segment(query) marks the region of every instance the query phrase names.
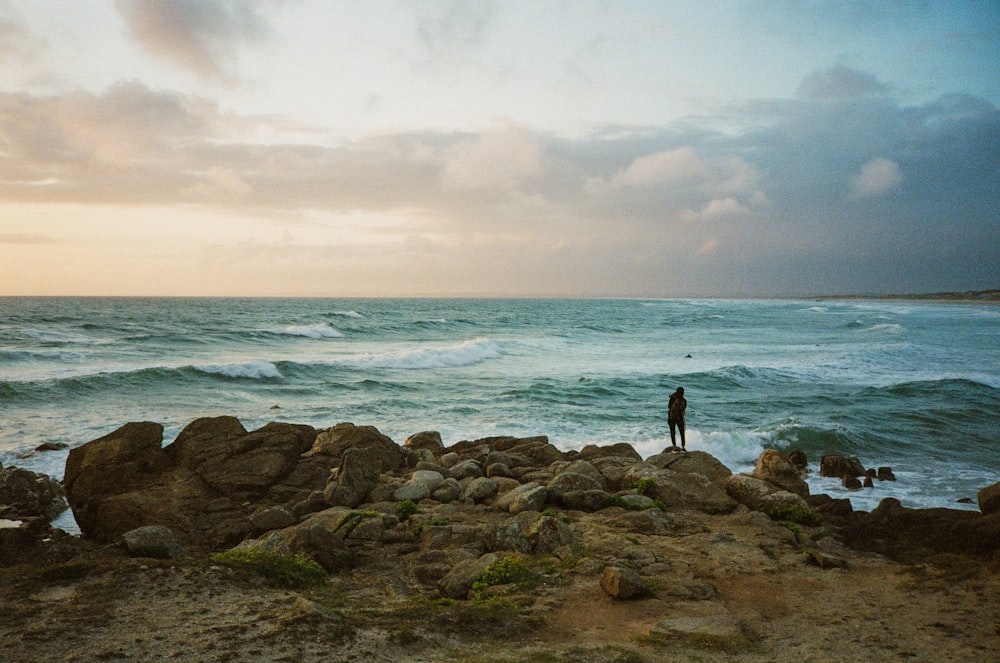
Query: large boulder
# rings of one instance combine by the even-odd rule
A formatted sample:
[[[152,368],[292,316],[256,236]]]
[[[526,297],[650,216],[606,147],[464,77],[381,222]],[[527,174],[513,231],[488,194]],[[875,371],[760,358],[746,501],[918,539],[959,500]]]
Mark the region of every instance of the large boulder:
[[[745,474],[734,474],[729,477],[725,487],[728,494],[738,502],[754,510],[759,509],[765,498],[781,489],[769,481],[753,476]]]
[[[109,434],[71,450],[66,461],[63,484],[78,523],[84,529],[88,520],[88,512],[94,500],[147,487],[173,464],[162,448],[163,426],[152,422],[127,423]]]
[[[335,478],[328,483],[325,492],[326,499],[333,506],[342,506],[355,507],[364,502],[373,488],[377,485],[384,459],[381,448],[375,447],[359,447],[349,449],[344,452]],[[425,485],[419,484],[425,494],[429,495],[430,491]]]
[[[705,452],[699,451],[692,451],[687,453],[677,453],[665,452],[649,458],[647,461],[659,467],[672,470],[676,472],[701,474],[721,487],[725,487],[726,482],[732,474],[731,470],[715,457]]]
[[[248,535],[288,524],[288,519],[329,507],[324,492],[338,504],[359,505],[378,482],[382,473],[400,470],[405,455],[402,449],[374,428],[343,423],[321,432],[307,426],[275,422],[249,432],[233,417],[195,419],[167,448],[162,447],[162,425],[147,422],[128,424],[110,434],[71,451],[66,466],[66,493],[84,537],[105,543],[117,541],[125,532],[149,525],[167,526],[186,547],[219,549],[233,545]],[[331,470],[336,470],[335,480],[330,481]]]
[[[39,518],[50,521],[67,508],[64,489],[59,482],[46,475],[15,467],[0,468],[0,519],[17,520],[31,518]]]
[[[648,495],[670,507],[690,508],[713,514],[731,512],[736,506],[736,502],[726,493],[725,489],[701,474],[690,472],[677,472],[671,469],[659,468],[648,461],[634,465],[626,474],[623,481],[632,486],[644,483],[653,494]]]
[[[756,477],[770,482],[783,490],[794,493],[804,498],[809,496],[809,490],[808,485],[801,475],[795,464],[791,462],[786,455],[776,449],[766,449],[759,456],[752,474]]]

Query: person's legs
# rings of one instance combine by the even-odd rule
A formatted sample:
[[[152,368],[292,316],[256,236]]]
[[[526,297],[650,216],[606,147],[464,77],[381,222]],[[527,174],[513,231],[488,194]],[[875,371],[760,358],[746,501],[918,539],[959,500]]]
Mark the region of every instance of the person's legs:
[[[675,430],[676,430],[677,422],[673,420],[668,420],[670,431],[671,441],[673,446],[676,447]],[[683,436],[682,439],[683,442]]]
[[[683,420],[676,423],[679,429],[681,441],[681,447],[686,450],[685,431],[685,424]]]

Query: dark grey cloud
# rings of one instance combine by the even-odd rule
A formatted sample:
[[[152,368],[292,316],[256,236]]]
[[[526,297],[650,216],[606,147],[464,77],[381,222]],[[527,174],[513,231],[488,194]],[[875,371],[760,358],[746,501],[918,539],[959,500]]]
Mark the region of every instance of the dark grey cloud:
[[[260,12],[261,2],[253,0],[116,0],[117,7],[125,22],[128,33],[143,49],[153,55],[176,63],[203,77],[225,80],[236,78],[235,70],[238,48],[245,43],[259,41],[269,34],[268,24]]]
[[[797,92],[799,96],[809,99],[828,100],[851,100],[876,95],[884,94],[888,91],[887,87],[871,75],[851,68],[844,65],[839,64],[830,68],[813,72],[806,77],[800,85]]]

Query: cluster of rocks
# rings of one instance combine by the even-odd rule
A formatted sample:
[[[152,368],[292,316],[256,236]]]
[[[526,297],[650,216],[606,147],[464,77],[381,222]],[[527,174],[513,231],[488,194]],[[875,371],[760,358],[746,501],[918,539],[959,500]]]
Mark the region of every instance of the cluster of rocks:
[[[0,464],[0,520],[19,521],[38,519],[52,520],[68,508],[63,487],[59,482],[46,475],[37,473],[18,467],[4,467]]]
[[[676,534],[694,526],[683,514],[748,514],[759,518],[753,522],[791,521],[804,526],[833,525],[856,547],[891,553],[901,546],[954,546],[943,537],[920,535],[925,521],[914,522],[911,510],[886,502],[871,514],[853,512],[849,501],[809,494],[804,456],[766,449],[750,474],[736,474],[708,453],[667,451],[644,460],[630,445],[622,443],[563,452],[543,437],[492,437],[445,446],[437,432],[419,432],[400,446],[373,427],[344,423],[325,429],[275,422],[249,432],[233,417],[195,419],[168,446],[163,446],[163,427],[151,422],[132,423],[69,452],[64,479],[65,494],[86,541],[124,546],[134,556],[166,557],[236,548],[307,554],[330,572],[368,565],[397,565],[405,583],[434,588],[445,597],[464,598],[487,569],[508,554],[574,557],[584,544],[591,513],[606,525],[645,535]],[[1000,484],[979,494],[984,514],[944,510],[932,526],[954,538],[975,529],[971,549],[976,553],[1000,548],[1000,505]],[[641,578],[609,556],[607,564],[595,570],[605,591],[620,599],[644,594]],[[775,526],[774,537],[788,536],[788,530]],[[694,596],[709,591],[691,585]],[[847,473],[857,470],[846,458]]]
[[[820,462],[820,476],[841,479],[843,487],[849,490],[859,490],[865,487],[869,488],[874,486],[874,481],[897,481],[891,467],[883,466],[876,468],[865,468],[858,458],[831,454],[822,456]],[[863,481],[859,477],[864,477]]]

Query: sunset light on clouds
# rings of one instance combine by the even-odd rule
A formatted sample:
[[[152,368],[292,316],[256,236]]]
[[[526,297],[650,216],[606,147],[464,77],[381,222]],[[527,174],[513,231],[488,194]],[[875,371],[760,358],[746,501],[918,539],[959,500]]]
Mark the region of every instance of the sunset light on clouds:
[[[246,0],[0,0],[0,295],[521,296],[713,296],[923,292],[1000,288],[1000,4],[993,2],[570,2]]]

